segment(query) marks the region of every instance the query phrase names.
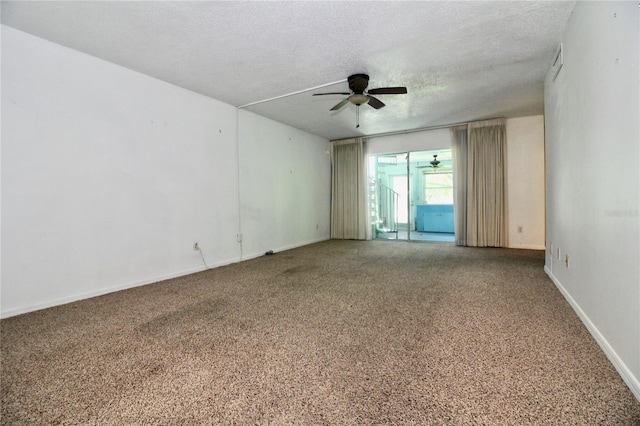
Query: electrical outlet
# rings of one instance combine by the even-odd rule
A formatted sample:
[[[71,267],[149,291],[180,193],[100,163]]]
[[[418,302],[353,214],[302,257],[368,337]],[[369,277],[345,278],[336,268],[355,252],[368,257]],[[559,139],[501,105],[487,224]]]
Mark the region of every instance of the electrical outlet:
[[[193,245],[193,250],[195,251],[199,251],[200,249],[198,241],[197,243],[196,241]]]
[[[523,233],[523,226],[518,226],[518,233]]]

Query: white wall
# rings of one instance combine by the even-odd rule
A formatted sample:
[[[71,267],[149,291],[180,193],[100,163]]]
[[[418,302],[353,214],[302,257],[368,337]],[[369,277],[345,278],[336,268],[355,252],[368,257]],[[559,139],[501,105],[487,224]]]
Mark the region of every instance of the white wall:
[[[203,267],[202,259],[192,248],[193,242],[199,241],[210,264],[228,263],[239,259],[239,248],[235,236],[238,200],[235,180],[226,177],[236,175],[236,109],[230,106],[80,53],[3,26],[2,31],[2,151],[2,315],[6,316],[199,270]]]
[[[551,73],[546,77],[545,90],[547,189],[547,255],[545,269],[582,319],[636,396],[640,400],[640,272],[639,209],[640,205],[639,112],[639,10],[636,2],[578,2],[570,19],[564,38],[564,64],[554,82]],[[568,268],[565,262],[567,254],[569,258]]]
[[[539,116],[508,119],[506,123],[507,143],[508,228],[509,242],[509,247],[545,250],[545,203],[544,116]]]
[[[197,240],[209,267],[242,260],[242,245],[235,240],[241,228],[240,201],[256,195],[250,188],[247,197],[240,197],[238,183],[250,180],[258,172],[249,166],[239,170],[238,111],[233,107],[2,25],[2,224],[1,317],[5,317],[204,269],[200,254],[192,249]],[[251,132],[262,135],[261,139],[242,138],[242,153],[255,166],[252,149],[261,150],[260,171],[275,165],[296,171],[298,178],[307,172],[296,169],[302,160],[315,166],[319,175],[327,175],[326,142],[265,119],[250,121]],[[310,240],[329,239],[328,224],[321,221],[329,215],[329,201],[324,197],[313,198],[307,195],[327,183],[305,177],[294,182],[295,194],[279,183],[261,198],[281,206],[295,198],[299,211],[280,209],[278,219],[286,224],[297,223],[299,212],[316,212],[312,220],[319,225],[311,238],[305,222],[278,237],[278,247],[297,246]],[[250,232],[264,218],[243,216],[251,244],[263,243]],[[294,135],[293,140],[283,142],[274,129]],[[272,144],[281,147],[278,152],[261,149]]]
[[[243,240],[243,258],[259,256],[270,250],[278,251],[328,239],[330,232],[330,170],[329,141],[241,109],[239,117],[239,128],[241,217]]]

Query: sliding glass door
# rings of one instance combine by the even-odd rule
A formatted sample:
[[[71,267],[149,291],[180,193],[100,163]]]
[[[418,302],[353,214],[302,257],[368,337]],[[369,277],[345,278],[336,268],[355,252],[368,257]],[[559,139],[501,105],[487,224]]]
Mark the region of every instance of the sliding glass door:
[[[369,166],[370,198],[370,210],[373,238],[454,242],[453,215],[453,194],[451,149],[433,151],[409,152],[370,157]]]

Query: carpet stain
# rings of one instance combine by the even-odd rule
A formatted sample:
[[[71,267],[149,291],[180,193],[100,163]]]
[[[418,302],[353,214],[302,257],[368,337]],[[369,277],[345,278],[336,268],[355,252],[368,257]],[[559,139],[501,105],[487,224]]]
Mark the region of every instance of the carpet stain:
[[[317,269],[317,266],[312,264],[306,264],[304,265],[298,265],[284,270],[281,274],[286,276],[289,275],[303,274],[307,274]]]
[[[212,321],[221,320],[224,316],[226,308],[226,302],[222,299],[208,299],[192,304],[186,306],[180,309],[160,315],[145,323],[137,327],[137,331],[147,336],[159,339],[189,337],[198,331],[203,325]]]

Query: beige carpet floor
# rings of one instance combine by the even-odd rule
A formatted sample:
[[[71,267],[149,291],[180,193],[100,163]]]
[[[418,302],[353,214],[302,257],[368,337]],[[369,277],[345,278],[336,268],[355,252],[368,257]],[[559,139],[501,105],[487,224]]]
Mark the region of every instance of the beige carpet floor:
[[[1,320],[1,424],[12,425],[69,424],[76,425],[294,424],[299,425],[640,425],[640,406],[581,322],[543,271],[544,252],[522,250],[464,248],[434,243],[328,241],[180,278]]]

